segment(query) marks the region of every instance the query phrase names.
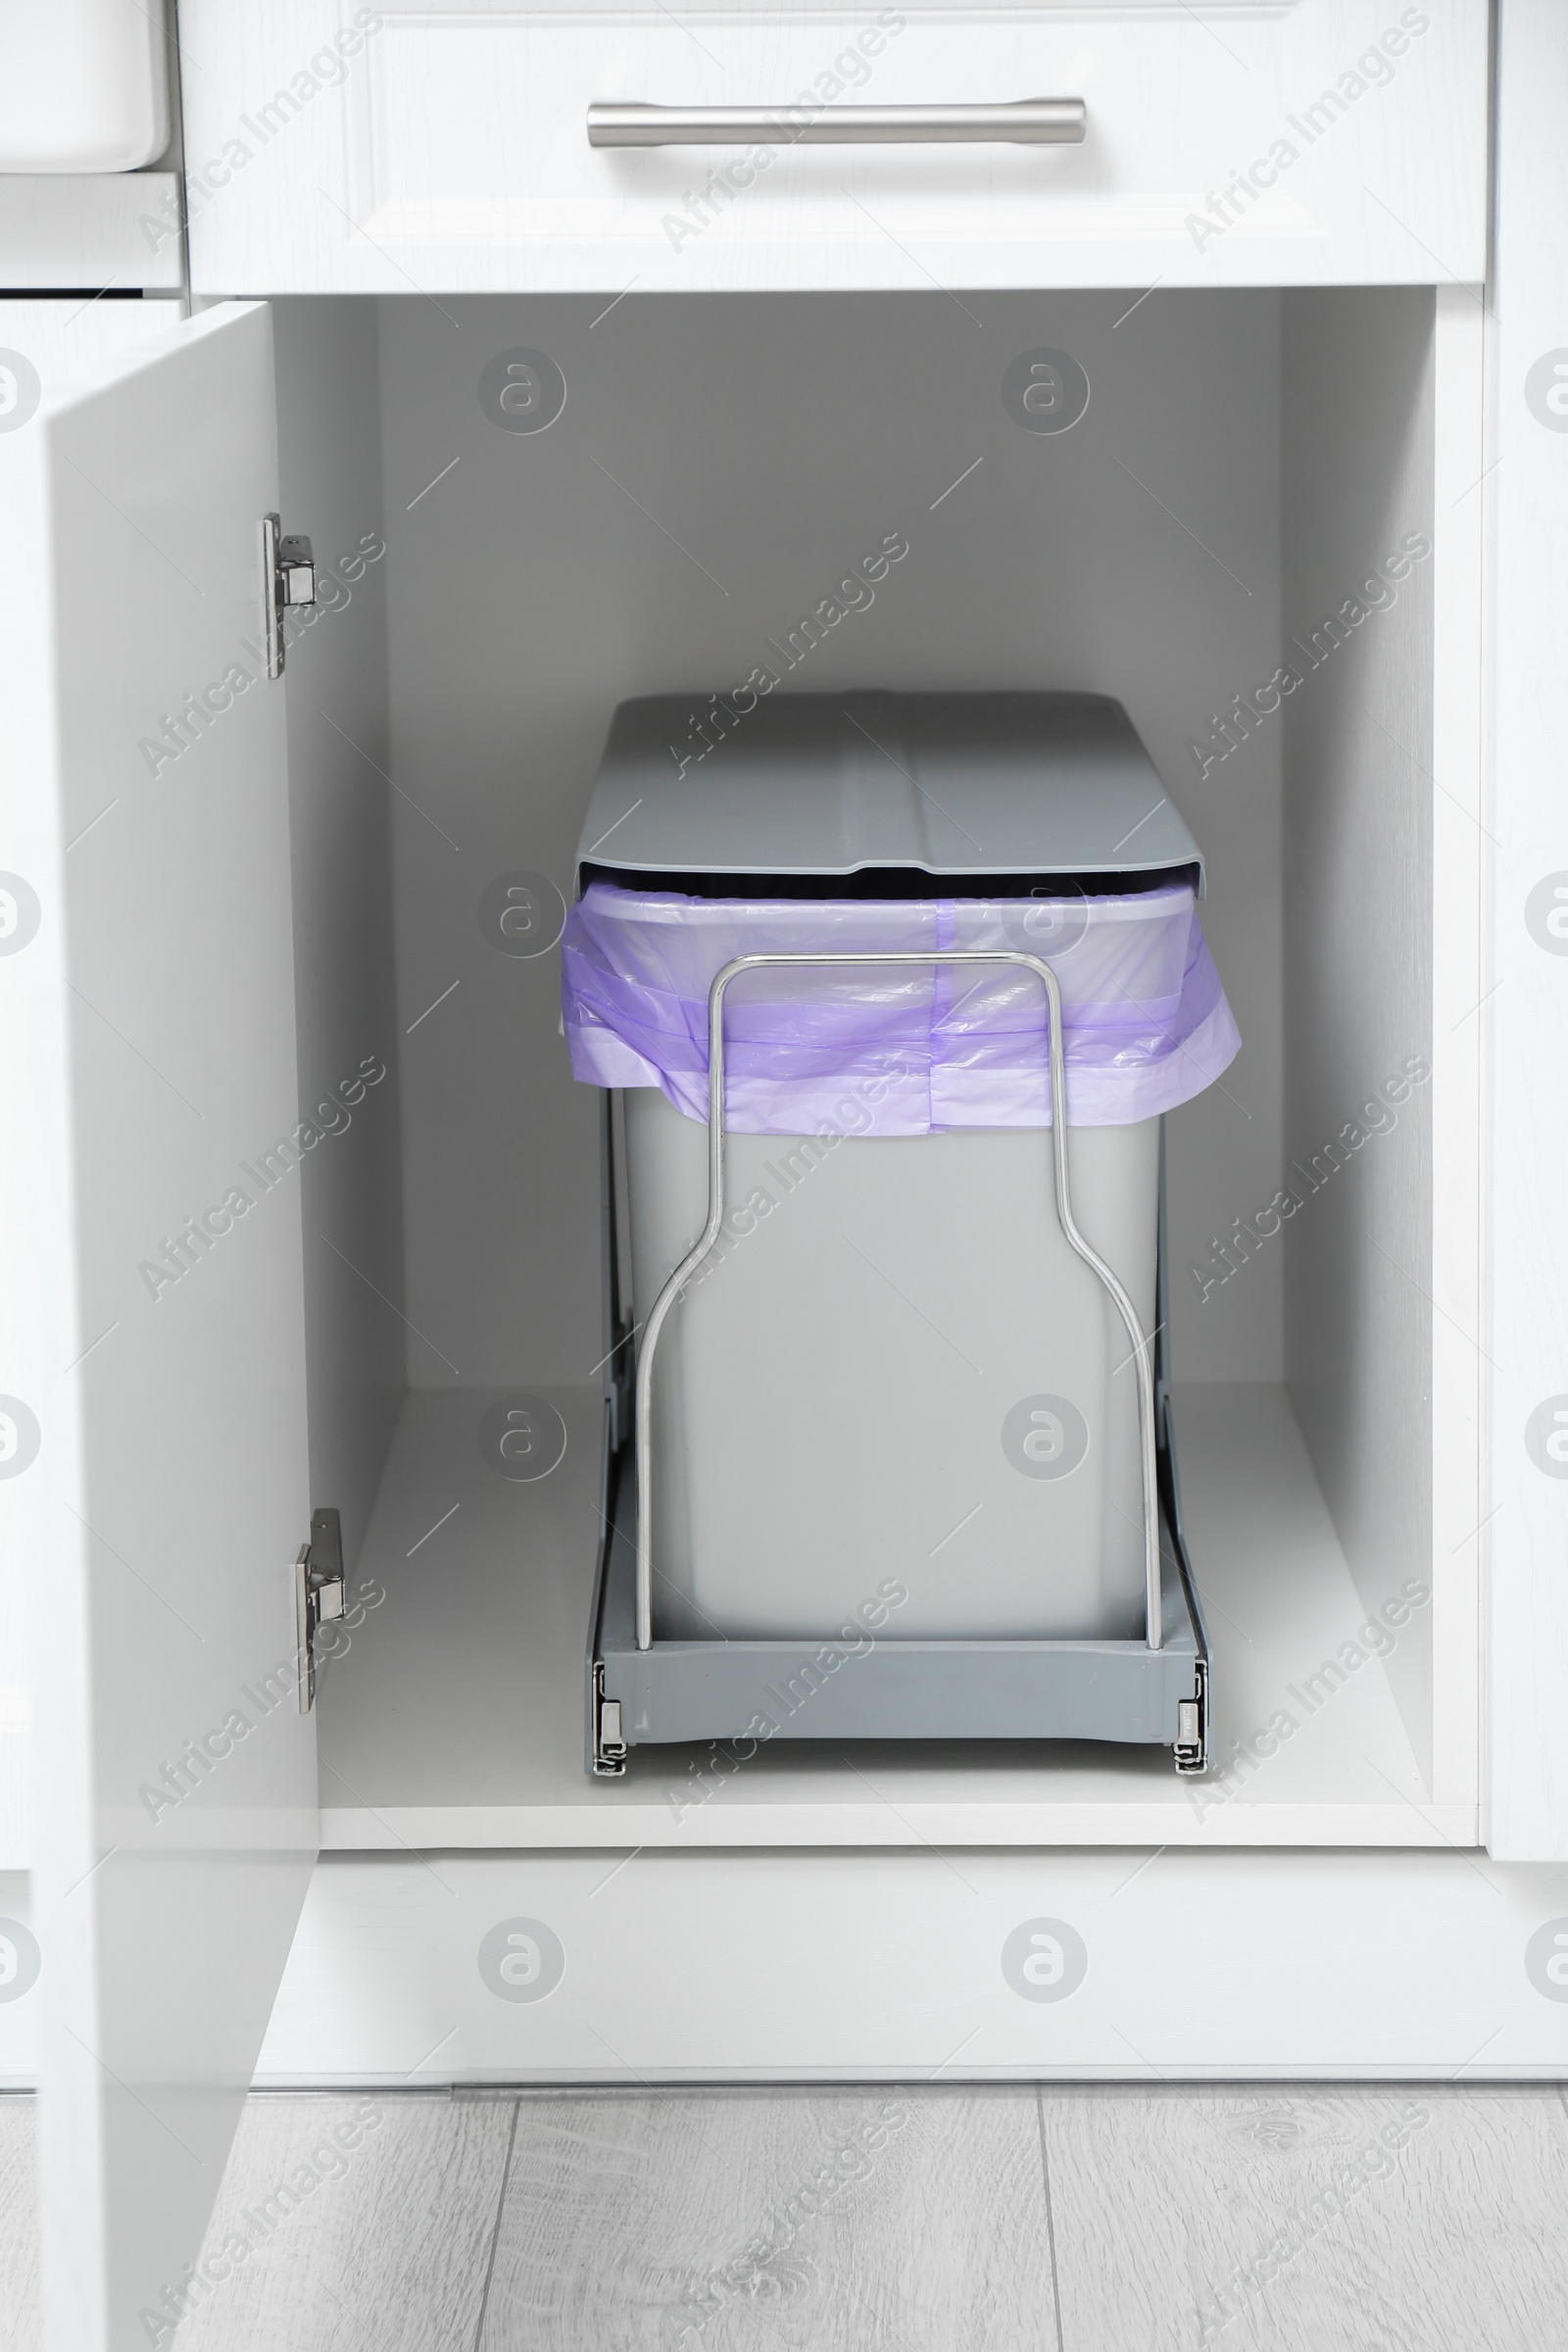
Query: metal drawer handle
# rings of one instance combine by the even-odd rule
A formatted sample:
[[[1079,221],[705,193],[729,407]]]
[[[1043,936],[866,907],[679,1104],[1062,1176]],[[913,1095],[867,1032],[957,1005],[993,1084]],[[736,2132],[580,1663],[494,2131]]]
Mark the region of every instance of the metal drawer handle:
[[[813,112],[805,106],[674,108],[635,103],[592,103],[587,112],[587,139],[593,147],[654,147],[677,145],[879,144],[994,142],[1023,144],[1079,143],[1086,137],[1087,109],[1082,99],[1034,99],[1011,103],[958,105],[830,107]]]

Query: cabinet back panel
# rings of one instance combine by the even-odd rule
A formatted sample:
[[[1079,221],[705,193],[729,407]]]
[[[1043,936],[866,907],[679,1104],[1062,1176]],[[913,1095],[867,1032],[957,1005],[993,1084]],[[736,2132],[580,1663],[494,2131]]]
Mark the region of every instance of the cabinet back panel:
[[[572,851],[613,705],[634,693],[728,691],[768,662],[790,687],[1079,687],[1120,697],[1209,858],[1205,925],[1246,1042],[1224,1084],[1171,1119],[1172,1248],[1179,1265],[1237,1204],[1268,1200],[1280,1181],[1282,1058],[1279,732],[1264,729],[1204,774],[1211,712],[1273,672],[1280,630],[1279,296],[1263,293],[1129,294],[675,297],[605,305],[576,298],[388,300],[380,316],[398,990],[402,1070],[409,1382],[415,1387],[583,1381],[600,1355],[595,1099],[571,1080],[558,1027],[558,959],[499,953],[482,930],[478,903],[494,877],[526,869],[569,892]],[[1278,1252],[1203,1302],[1178,1287],[1173,1305],[1175,1365],[1185,1379],[1280,1379],[1284,1368]],[[1026,430],[1004,404],[1008,364],[1041,349],[1068,353],[1089,376],[1090,405],[1068,431]],[[542,354],[564,375],[565,405],[545,430],[506,430],[480,383],[489,363],[518,350]],[[867,602],[788,669],[789,631],[891,536],[909,544]]]

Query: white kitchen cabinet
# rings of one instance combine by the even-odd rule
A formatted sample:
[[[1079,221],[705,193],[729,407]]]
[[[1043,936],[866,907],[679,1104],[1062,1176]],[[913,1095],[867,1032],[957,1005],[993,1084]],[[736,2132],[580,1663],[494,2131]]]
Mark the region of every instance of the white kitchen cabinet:
[[[1179,0],[1041,8],[698,5],[674,15],[653,0],[610,10],[393,1],[353,11],[333,0],[236,9],[228,0],[188,0],[181,14],[204,66],[185,86],[193,283],[202,292],[665,290],[1388,283],[1486,275],[1488,10],[1484,0],[1403,8],[1389,0],[1312,0],[1194,10]],[[835,107],[983,106],[1044,96],[1082,100],[1088,128],[1080,145],[813,145]],[[681,108],[791,109],[791,143],[760,147],[753,127],[726,146],[590,147],[587,110],[596,102]]]
[[[172,34],[162,0],[57,0],[45,9],[4,0],[0,22],[0,296],[80,289],[83,296],[111,290],[118,301],[134,289],[179,290],[183,286],[177,144],[171,155]],[[79,300],[62,311],[63,319],[77,312]]]
[[[35,1923],[44,2019],[46,2210],[63,2346],[141,2343],[201,2234],[238,2095],[254,2069],[286,2081],[962,2071],[1562,2071],[1568,2013],[1530,1972],[1568,1846],[1561,1530],[1552,1190],[1558,1148],[1554,643],[1559,279],[1552,130],[1568,41],[1541,7],[1503,12],[1498,268],[1490,325],[1467,177],[1395,135],[1418,56],[1463,64],[1474,12],[1445,13],[1338,129],[1306,229],[1232,236],[1166,279],[1111,215],[1095,270],[1084,240],[911,292],[858,244],[835,278],[780,231],[757,254],[618,301],[599,243],[503,215],[417,272],[398,235],[328,243],[255,154],[191,223],[199,285],[276,298],[218,307],[28,419],[5,454],[17,547],[0,587],[13,744],[1,866],[26,881],[0,974],[6,1083],[31,1149],[5,1156],[18,1348],[2,1380],[38,1450],[0,1500],[48,1636],[36,1673],[36,1819],[0,1864],[32,1863]],[[598,1526],[599,1251],[595,1102],[566,1075],[551,956],[514,956],[484,914],[498,881],[562,894],[610,710],[633,692],[725,693],[889,531],[910,552],[799,664],[798,685],[1081,686],[1122,698],[1209,859],[1206,928],[1246,1041],[1234,1072],[1170,1121],[1171,1324],[1184,1498],[1214,1644],[1218,1773],[1195,1789],[1136,1753],[764,1753],[744,1771],[644,1752],[618,1784],[582,1771],[582,1655]],[[367,94],[371,61],[517,54],[537,21],[428,10],[387,22],[286,123],[291,173]],[[352,1614],[309,1717],[264,1687],[294,1654],[295,1557],[317,1506],[343,1511]],[[1261,73],[1370,17],[1300,6],[1141,14],[1151,45],[1220,34]],[[1083,1923],[1092,1961],[1079,2006],[1017,2006],[996,1954],[1029,1910]],[[321,601],[291,626],[284,678],[261,675],[260,521],[313,536]],[[568,1432],[561,1469],[533,1486],[499,1477],[480,1447],[483,1413],[520,1391],[555,1402]],[[1400,261],[1351,207],[1352,125],[1382,122],[1420,235]],[[275,24],[318,42],[321,12],[195,11],[219,72],[280,85]],[[1092,399],[1070,432],[1029,430],[1003,391],[1012,362],[1049,349],[1080,363]],[[518,1918],[555,1924],[564,1974],[537,2005],[494,1997],[484,1938]],[[545,431],[514,431],[489,387],[525,351],[559,368],[566,397]],[[1312,1158],[1412,1063],[1399,1102],[1315,1186]],[[1130,42],[1127,11],[1054,14],[1052,38]],[[1294,1162],[1306,1199],[1283,1238],[1256,1228]],[[1400,2005],[1396,1980],[1459,1942],[1463,1960]],[[425,188],[466,184],[432,149]],[[598,95],[695,98],[652,81]],[[1470,116],[1442,103],[1462,164]],[[700,304],[667,290],[755,284]]]
[[[7,0],[0,17],[6,71],[0,89],[0,172],[8,173],[129,173],[159,158],[168,143],[170,124],[168,46],[170,36],[163,0],[148,0],[128,11],[116,0],[56,0],[46,9],[30,8],[22,0]]]

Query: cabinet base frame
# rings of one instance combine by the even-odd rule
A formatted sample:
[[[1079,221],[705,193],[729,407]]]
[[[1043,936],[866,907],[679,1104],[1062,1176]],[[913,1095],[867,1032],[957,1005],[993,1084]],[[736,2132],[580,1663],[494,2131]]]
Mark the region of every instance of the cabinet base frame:
[[[1164,1643],[1157,1651],[1140,1640],[876,1640],[865,1634],[853,1645],[831,1639],[659,1640],[640,1649],[636,1640],[637,1503],[628,1445],[612,1453],[610,1414],[606,1413],[604,1520],[587,1662],[588,1770],[603,1777],[624,1774],[629,1749],[642,1744],[730,1743],[743,1760],[770,1740],[1091,1740],[1168,1746],[1180,1774],[1201,1774],[1208,1763],[1208,1643],[1180,1531],[1167,1395],[1159,1396]]]

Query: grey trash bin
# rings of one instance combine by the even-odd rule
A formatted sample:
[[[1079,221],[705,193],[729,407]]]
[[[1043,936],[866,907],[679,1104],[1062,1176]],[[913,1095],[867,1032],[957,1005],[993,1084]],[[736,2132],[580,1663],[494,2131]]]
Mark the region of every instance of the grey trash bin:
[[[1142,1642],[1152,1574],[1138,1348],[1129,1332],[1154,1334],[1162,1108],[1195,1093],[1235,1052],[1235,1029],[1193,918],[1202,859],[1118,704],[1088,695],[862,695],[779,698],[736,715],[697,761],[689,706],[651,699],[617,711],[584,828],[566,962],[568,1028],[577,1074],[619,1087],[620,1284],[649,1412],[648,1636],[657,1644],[829,1642],[874,1619],[878,1644]],[[712,1169],[707,1025],[712,978],[739,956],[763,958],[724,984],[723,1217],[677,1296],[659,1301],[705,1233]],[[1073,1247],[1057,1213],[1044,983],[1023,956],[1049,963],[1063,1004],[1072,1211],[1100,1270]],[[1181,1033],[1193,998],[1194,937],[1212,986]]]

